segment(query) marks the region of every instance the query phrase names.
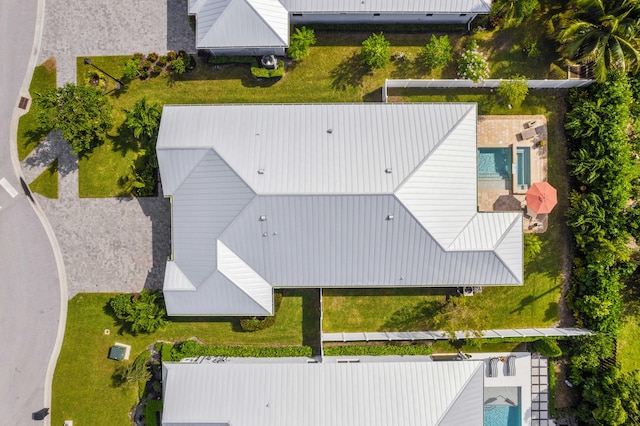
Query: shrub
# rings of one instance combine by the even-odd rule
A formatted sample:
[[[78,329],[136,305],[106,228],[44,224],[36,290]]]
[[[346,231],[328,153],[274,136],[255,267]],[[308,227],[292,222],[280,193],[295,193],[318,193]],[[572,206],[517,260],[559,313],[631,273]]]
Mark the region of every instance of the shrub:
[[[164,300],[161,293],[144,290],[136,296],[130,295],[117,295],[110,301],[110,305],[113,310],[116,317],[131,328],[131,332],[135,334],[141,332],[151,333],[161,327],[166,323],[166,312],[164,304]]]
[[[159,75],[163,70],[163,68],[161,66],[157,65],[155,65],[152,70],[152,74],[155,75]]]
[[[153,63],[157,61],[159,56],[156,52],[153,52],[147,55],[147,60]]]
[[[144,56],[143,54],[138,52],[139,53],[134,53],[131,58],[139,62],[144,58]]]
[[[135,360],[131,363],[118,368],[115,374],[120,384],[130,383],[134,383],[138,384],[142,382],[144,384],[151,379],[152,375],[147,365],[147,361],[149,360],[149,351],[145,350],[137,356]]]
[[[149,78],[149,72],[146,70],[144,70],[140,72],[140,79],[144,80],[148,78]]]
[[[164,56],[160,56],[157,61],[157,66],[163,67],[167,64],[168,60],[167,56],[163,55]]]
[[[172,70],[178,75],[183,74],[186,70],[184,59],[181,57],[177,57],[172,61],[171,66]]]
[[[404,346],[388,344],[380,346],[376,345],[342,346],[336,346],[326,347],[324,350],[324,356],[372,356],[395,355],[429,355],[433,354],[433,349],[431,346],[413,345]]]
[[[274,293],[274,315],[265,317],[261,319],[257,317],[246,318],[240,320],[240,325],[243,331],[251,332],[261,330],[271,327],[275,324],[277,312],[278,312],[283,298],[282,292],[279,291]]]
[[[285,68],[283,60],[278,60],[278,68],[274,69],[268,69],[260,67],[254,59],[253,64],[251,68],[251,73],[257,78],[280,78],[284,76],[285,72]]]
[[[144,412],[145,424],[148,426],[160,426],[157,421],[158,417],[158,413],[162,412],[163,406],[163,402],[160,400],[148,400],[144,407]]]
[[[540,238],[535,234],[528,234],[524,234],[524,263],[527,264],[533,260],[539,255],[541,251],[542,245]]]
[[[128,60],[127,60],[124,66],[123,73],[124,78],[128,79],[129,80],[135,79],[139,74],[139,60],[134,59],[130,59]]]
[[[562,351],[555,340],[550,338],[542,338],[544,339],[536,340],[533,344],[533,348],[542,355],[547,356],[552,358],[556,358],[562,356]]]
[[[453,58],[452,49],[448,35],[446,35],[439,37],[432,35],[430,41],[425,46],[422,51],[422,56],[425,66],[431,69],[437,69],[446,66]]]
[[[378,34],[373,34],[362,43],[361,54],[361,58],[362,62],[372,68],[382,68],[387,65],[390,60],[390,43],[385,38],[382,32]]]
[[[524,76],[515,75],[509,80],[502,80],[497,90],[497,94],[508,104],[516,108],[520,106],[526,97],[529,91],[527,80]]]
[[[489,69],[488,64],[482,53],[478,51],[478,46],[476,42],[472,40],[472,41],[468,43],[464,51],[463,51],[461,59],[459,63],[459,73],[461,77],[472,80],[475,84],[476,83],[489,77]]]
[[[168,352],[169,347],[163,347],[162,353],[163,361],[179,361],[184,358],[192,358],[200,356],[239,357],[310,357],[313,355],[311,347],[305,346],[291,346],[269,347],[235,346],[214,346],[200,345],[196,342],[192,340],[188,340],[181,343],[174,345],[172,349]]]
[[[167,55],[168,60],[171,61],[175,60],[177,57],[177,55],[175,51],[171,50],[169,52],[168,50],[166,57]]]
[[[287,51],[289,57],[295,60],[300,60],[307,56],[309,48],[316,43],[315,31],[304,26],[300,28],[297,28],[290,38],[290,45]]]
[[[142,62],[140,66],[142,71],[149,71],[151,68],[151,63],[148,61]]]

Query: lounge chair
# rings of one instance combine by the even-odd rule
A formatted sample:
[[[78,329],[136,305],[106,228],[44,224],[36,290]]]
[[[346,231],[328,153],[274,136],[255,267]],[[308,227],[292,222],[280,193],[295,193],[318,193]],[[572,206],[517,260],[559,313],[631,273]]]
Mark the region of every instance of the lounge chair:
[[[498,364],[499,358],[495,357],[491,358],[489,364],[488,377],[498,377]]]
[[[512,355],[509,355],[507,359],[507,366],[506,375],[509,376],[515,376],[516,374],[516,363],[515,365],[516,356]]]

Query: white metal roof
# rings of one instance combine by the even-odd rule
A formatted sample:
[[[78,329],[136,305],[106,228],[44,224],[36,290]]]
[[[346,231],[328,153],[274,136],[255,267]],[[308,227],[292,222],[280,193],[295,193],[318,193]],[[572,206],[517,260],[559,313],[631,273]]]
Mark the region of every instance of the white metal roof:
[[[489,13],[491,8],[491,0],[368,0],[364,1],[360,0],[280,0],[290,13],[350,13],[371,13],[375,12],[400,13]]]
[[[191,0],[189,4],[189,13],[197,15],[196,32],[196,47],[201,48],[231,48],[274,47],[287,47],[289,42],[289,17],[287,11],[278,0]]]
[[[173,197],[173,260],[165,275],[165,296],[170,314],[243,314],[240,307],[230,303],[246,293],[248,314],[269,312],[270,287],[338,287],[515,285],[523,283],[521,213],[477,213],[476,177],[476,104],[415,104],[253,105],[165,106],[157,146],[164,193]],[[207,306],[215,295],[209,286],[218,288],[228,298]],[[238,291],[229,289],[235,283]]]
[[[428,362],[298,363],[256,360],[256,363],[163,363],[163,425],[226,424],[236,426],[378,426],[399,425],[407,426],[456,425],[460,424],[479,425],[483,420],[483,396],[484,370],[482,361]]]

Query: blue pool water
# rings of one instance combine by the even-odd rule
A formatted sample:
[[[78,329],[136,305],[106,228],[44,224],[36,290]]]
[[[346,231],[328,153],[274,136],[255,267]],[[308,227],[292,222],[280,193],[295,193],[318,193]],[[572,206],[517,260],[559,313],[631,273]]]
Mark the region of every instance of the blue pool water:
[[[530,158],[530,147],[517,147],[517,184],[519,188],[524,190],[528,189],[531,184],[531,174],[530,167],[531,163]]]
[[[521,426],[521,413],[520,406],[502,405],[484,405],[484,426]]]
[[[478,178],[481,180],[511,180],[511,148],[478,148]]]

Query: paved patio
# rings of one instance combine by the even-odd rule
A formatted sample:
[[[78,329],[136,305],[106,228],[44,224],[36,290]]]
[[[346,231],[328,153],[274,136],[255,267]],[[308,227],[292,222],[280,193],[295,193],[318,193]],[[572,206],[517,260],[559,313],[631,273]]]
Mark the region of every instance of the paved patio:
[[[188,22],[187,7],[187,0],[138,0],[134,2],[127,0],[93,0],[89,2],[74,0],[47,0],[46,4],[41,48],[39,54],[39,64],[51,56],[57,58],[57,85],[62,86],[68,82],[76,83],[76,56],[129,55],[136,52],[148,53],[152,52],[163,53],[169,50],[195,51],[195,35]]]
[[[547,121],[544,115],[510,116],[492,116],[488,115],[478,117],[477,144],[479,148],[508,148],[512,146],[530,148],[530,169],[531,183],[547,180],[547,162],[548,150],[546,145],[539,145],[540,141],[548,142]],[[480,211],[523,211],[525,204],[525,197],[526,189],[507,184],[508,188],[496,188],[488,189],[478,188],[478,205]],[[547,228],[547,222],[544,216],[537,218],[525,217],[522,228],[526,232],[545,232]]]

